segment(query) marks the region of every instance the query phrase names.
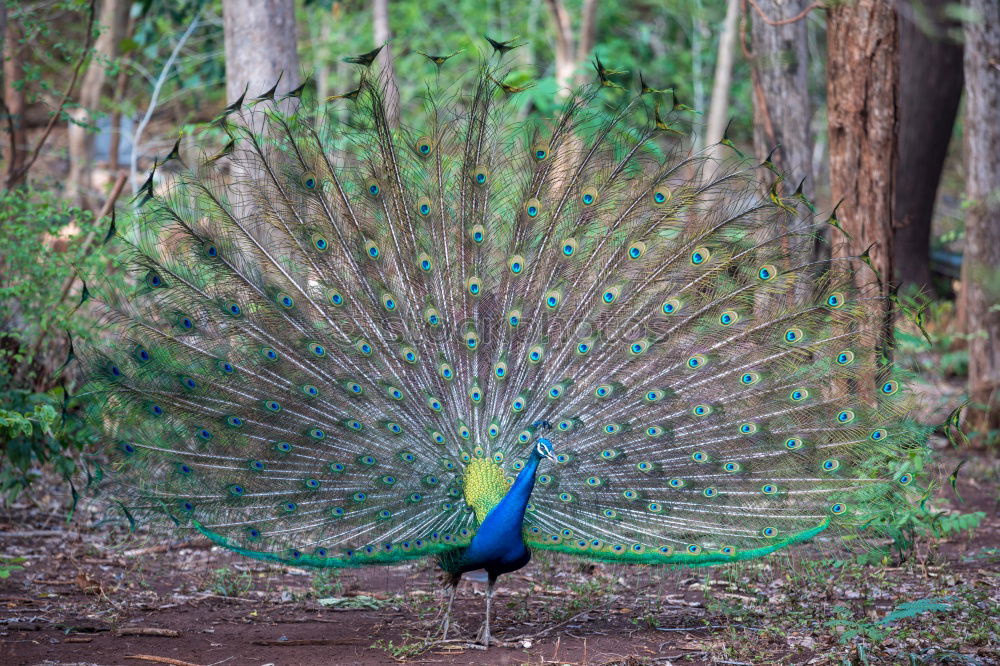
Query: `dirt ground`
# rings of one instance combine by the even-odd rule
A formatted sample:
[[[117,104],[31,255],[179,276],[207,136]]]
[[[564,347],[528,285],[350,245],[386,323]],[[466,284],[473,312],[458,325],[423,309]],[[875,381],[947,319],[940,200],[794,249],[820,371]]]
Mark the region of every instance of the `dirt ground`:
[[[961,505],[950,488],[937,508],[947,511],[944,539],[921,535],[908,559],[871,564],[831,543],[727,567],[676,570],[600,565],[540,552],[526,569],[500,579],[493,630],[506,645],[484,651],[469,645],[483,618],[485,580],[466,580],[460,585],[454,616],[459,625],[448,643],[435,642],[444,597],[432,562],[321,574],[242,559],[203,541],[162,543],[150,534],[126,536],[119,529],[97,526],[85,507],[68,526],[58,496],[0,514],[0,557],[26,559],[0,583],[0,665],[134,664],[213,664],[290,666],[304,664],[673,664],[1000,664],[1000,519],[998,515],[998,463],[988,457],[945,452],[944,470],[967,458],[956,488],[966,501]],[[926,599],[928,611],[908,619],[885,618],[902,603]],[[963,531],[955,513],[985,512],[975,532]]]

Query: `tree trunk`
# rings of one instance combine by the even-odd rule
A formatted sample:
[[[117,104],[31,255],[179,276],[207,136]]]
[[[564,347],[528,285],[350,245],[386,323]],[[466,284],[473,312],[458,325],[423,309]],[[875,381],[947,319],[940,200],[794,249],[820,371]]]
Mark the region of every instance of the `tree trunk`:
[[[581,82],[578,70],[593,48],[596,37],[596,17],[598,5],[597,0],[583,0],[581,27],[578,37],[574,36],[571,18],[562,0],[547,0],[555,26],[555,75],[557,94],[561,97],[567,96],[573,86]]]
[[[67,182],[69,195],[80,208],[90,208],[88,199],[92,185],[91,174],[93,167],[94,133],[88,128],[94,121],[93,111],[98,108],[107,85],[106,72],[110,62],[116,57],[127,26],[130,2],[123,0],[104,0],[100,9],[99,21],[101,33],[95,42],[94,51],[82,81],[78,107],[69,112],[74,121],[68,125],[68,141],[70,166]]]
[[[855,0],[830,7],[827,24],[828,42],[827,85],[831,195],[833,202],[839,202],[838,219],[850,238],[838,239],[834,233],[832,253],[833,257],[860,256],[868,250],[872,267],[878,272],[881,281],[880,336],[875,345],[888,356],[893,337],[889,282],[893,276],[893,245],[892,224],[897,150],[895,133],[897,118],[896,106],[898,82],[897,23],[892,3],[885,0]],[[855,280],[864,293],[870,293],[875,279],[869,270],[855,271]]]
[[[28,149],[24,118],[26,103],[24,88],[19,83],[25,80],[23,64],[24,48],[21,42],[21,32],[15,23],[9,19],[4,6],[6,23],[4,38],[3,66],[4,74],[4,101],[9,119],[5,119],[4,128],[8,135],[8,145],[6,153],[6,188],[12,188],[21,185],[27,173],[21,173],[28,154]]]
[[[963,46],[945,33],[957,26],[942,14],[953,0],[904,0],[898,5],[899,23],[900,74],[898,107],[899,121],[899,159],[896,169],[896,189],[894,206],[895,260],[896,275],[900,286],[911,284],[924,289],[930,288],[930,251],[931,225],[937,189],[952,133],[963,87],[962,62]]]
[[[808,88],[807,17],[782,25],[772,25],[767,21],[776,22],[797,16],[809,6],[810,0],[756,0],[761,11],[751,11],[752,71],[754,90],[754,129],[753,136],[755,153],[763,159],[774,147],[781,145],[771,158],[775,164],[785,175],[792,190],[804,179],[803,193],[812,200],[814,193],[812,166],[813,139],[810,128],[812,109]]]
[[[392,46],[388,43],[392,36],[389,20],[389,0],[373,0],[373,24],[374,40],[377,45],[386,44],[375,61],[375,66],[381,68],[381,74],[385,87],[384,105],[390,126],[397,127],[399,123],[399,92],[392,54]]]
[[[736,45],[737,26],[740,0],[728,0],[726,13],[719,41],[718,52],[705,134],[706,145],[710,146],[711,156],[718,162],[725,158],[729,149],[719,143],[723,137],[730,111],[729,106],[729,96],[732,78],[732,71]],[[714,173],[715,169],[710,167],[709,171]],[[712,173],[705,174],[710,178]]]
[[[297,87],[301,82],[297,49],[294,0],[223,0],[223,19],[225,50],[227,101],[233,103],[247,88],[247,100],[267,92],[281,76],[276,94],[280,95]]]
[[[995,437],[1000,427],[1000,342],[1000,244],[1000,5],[994,0],[965,0],[965,6],[971,16],[965,23],[965,47],[964,60],[966,101],[965,132],[966,196],[967,200],[965,250],[962,268],[962,297],[969,339],[969,407],[966,413],[966,428],[980,444]]]

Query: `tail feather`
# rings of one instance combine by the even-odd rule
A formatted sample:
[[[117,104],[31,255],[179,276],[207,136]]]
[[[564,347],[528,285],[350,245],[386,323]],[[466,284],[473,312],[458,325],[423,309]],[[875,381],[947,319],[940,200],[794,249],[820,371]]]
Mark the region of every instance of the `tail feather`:
[[[696,564],[759,556],[833,528],[843,529],[883,519],[915,489],[912,456],[925,433],[905,420],[910,401],[891,367],[879,365],[873,342],[878,285],[858,290],[854,273],[868,270],[862,258],[803,261],[795,250],[817,231],[808,211],[793,231],[780,222],[786,215],[759,185],[759,168],[740,163],[714,165],[662,138],[649,96],[608,103],[599,84],[576,92],[555,119],[512,123],[511,95],[492,82],[504,78],[487,65],[470,81],[427,90],[424,115],[395,129],[387,118],[381,80],[365,73],[357,93],[336,103],[348,108],[349,124],[305,99],[290,114],[268,99],[225,119],[234,145],[222,155],[155,188],[121,236],[121,261],[133,272],[134,290],[103,289],[109,326],[120,334],[116,344],[89,352],[97,391],[104,391],[115,460],[107,485],[133,520],[167,519],[247,555],[317,566],[349,566],[446,553],[469,542],[478,523],[463,499],[463,472],[474,459],[494,460],[511,481],[524,464],[537,421],[552,421],[559,462],[540,473],[526,519],[526,538],[533,545],[608,560]]]

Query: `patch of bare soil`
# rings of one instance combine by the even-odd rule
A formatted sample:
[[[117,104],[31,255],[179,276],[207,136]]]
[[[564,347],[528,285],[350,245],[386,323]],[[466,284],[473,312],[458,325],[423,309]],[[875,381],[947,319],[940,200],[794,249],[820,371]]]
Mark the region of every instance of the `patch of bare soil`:
[[[67,526],[56,497],[47,505],[17,506],[0,520],[0,558],[25,557],[22,567],[0,581],[0,663],[5,665],[142,664],[197,665],[427,664],[1000,664],[1000,527],[996,460],[970,454],[957,483],[964,505],[952,493],[939,508],[962,513],[985,512],[976,531],[950,531],[944,538],[920,537],[908,560],[868,564],[830,545],[793,551],[758,561],[708,569],[668,569],[599,565],[539,552],[529,567],[500,579],[492,631],[505,645],[484,651],[469,645],[483,619],[485,581],[465,580],[458,590],[451,641],[436,642],[444,599],[433,562],[322,573],[249,561],[200,541],[162,543],[152,534],[125,536],[118,528],[100,527],[84,510]],[[885,621],[903,603],[925,599],[932,609],[910,618]],[[961,457],[949,451],[941,468],[952,469]]]

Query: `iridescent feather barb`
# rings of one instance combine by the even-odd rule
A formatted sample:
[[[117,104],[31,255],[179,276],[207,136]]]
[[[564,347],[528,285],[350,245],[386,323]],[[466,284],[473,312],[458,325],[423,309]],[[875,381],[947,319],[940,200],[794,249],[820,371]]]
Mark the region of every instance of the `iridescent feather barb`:
[[[876,525],[919,494],[911,459],[925,433],[904,419],[911,403],[889,365],[880,364],[873,349],[878,285],[858,291],[853,275],[868,270],[858,258],[811,262],[793,251],[815,233],[805,202],[772,200],[755,166],[738,160],[708,170],[705,156],[683,152],[673,131],[684,119],[664,109],[648,85],[637,95],[598,83],[575,92],[557,117],[514,123],[503,71],[486,64],[444,90],[429,84],[425,113],[394,129],[383,112],[381,83],[364,70],[357,91],[326,105],[307,98],[238,105],[224,117],[227,150],[189,171],[161,172],[119,238],[122,261],[136,277],[132,291],[102,290],[115,343],[89,352],[95,390],[104,392],[112,463],[104,488],[137,522],[166,521],[252,557],[313,566],[354,566],[436,555],[454,563],[523,468],[545,457],[523,516],[523,538],[528,545],[608,561],[699,565],[759,556],[818,534]],[[535,449],[537,422],[551,422],[551,449]],[[789,207],[807,220],[789,231]]]

